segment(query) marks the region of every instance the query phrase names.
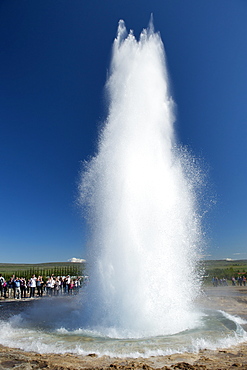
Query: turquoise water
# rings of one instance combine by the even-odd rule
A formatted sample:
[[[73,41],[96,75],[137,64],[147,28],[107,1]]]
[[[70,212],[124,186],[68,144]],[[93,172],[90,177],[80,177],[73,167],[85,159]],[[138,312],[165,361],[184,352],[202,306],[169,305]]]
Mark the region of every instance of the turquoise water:
[[[222,311],[208,310],[204,310],[198,318],[196,325],[193,329],[187,330],[171,335],[163,335],[135,338],[131,337],[131,333],[125,333],[127,337],[120,337],[118,328],[106,328],[100,327],[91,330],[83,328],[83,316],[80,320],[77,310],[73,311],[71,304],[65,304],[63,305],[54,303],[41,305],[39,304],[35,305],[24,313],[12,317],[7,320],[0,320],[0,344],[11,347],[20,348],[26,351],[34,351],[40,353],[71,353],[83,355],[94,353],[100,356],[107,355],[113,357],[144,357],[166,355],[174,353],[195,352],[205,348],[212,349],[223,348],[238,344],[247,340],[247,334],[242,326],[247,322],[239,317],[230,315]],[[56,321],[53,319],[58,316]]]

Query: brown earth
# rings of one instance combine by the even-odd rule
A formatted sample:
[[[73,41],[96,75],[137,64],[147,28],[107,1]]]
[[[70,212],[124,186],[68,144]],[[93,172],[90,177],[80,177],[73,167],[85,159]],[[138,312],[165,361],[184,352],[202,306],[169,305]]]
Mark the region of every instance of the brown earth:
[[[146,370],[157,369],[192,369],[197,370],[201,369],[216,370],[232,369],[236,368],[241,369],[247,369],[247,342],[227,349],[221,349],[217,351],[203,350],[196,354],[189,353],[177,354],[166,356],[152,357],[145,359],[141,358],[135,359],[127,358],[123,359],[111,358],[106,356],[98,357],[93,353],[87,356],[78,356],[70,354],[59,355],[57,354],[39,354],[31,352],[25,352],[17,349],[7,348],[0,345],[0,370],[13,369],[24,369],[22,370],[41,369],[64,370],[114,369],[124,370],[129,369],[142,369]],[[247,319],[247,287],[218,287],[216,288],[207,288],[201,302],[202,305],[211,308],[221,309],[231,314]],[[33,304],[30,301],[20,302],[1,301],[0,312],[0,318],[22,311],[27,306]]]

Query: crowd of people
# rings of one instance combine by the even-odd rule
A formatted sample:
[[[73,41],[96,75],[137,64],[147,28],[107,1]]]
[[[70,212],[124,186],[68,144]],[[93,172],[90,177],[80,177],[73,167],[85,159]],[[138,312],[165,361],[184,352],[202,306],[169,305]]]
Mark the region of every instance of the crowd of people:
[[[241,275],[236,278],[234,277],[231,278],[231,285],[234,286],[247,286],[247,280],[245,276],[244,276]],[[228,283],[226,278],[219,279],[218,277],[214,277],[213,276],[212,281],[213,286],[228,286]]]
[[[70,295],[77,294],[82,284],[82,277],[60,276],[56,276],[52,275],[48,277],[44,278],[41,276],[36,277],[34,274],[30,279],[26,279],[23,277],[18,277],[14,275],[9,279],[5,280],[2,274],[0,274],[0,297],[4,298],[23,299],[28,298],[41,297],[44,295],[49,296],[53,296],[65,294]]]

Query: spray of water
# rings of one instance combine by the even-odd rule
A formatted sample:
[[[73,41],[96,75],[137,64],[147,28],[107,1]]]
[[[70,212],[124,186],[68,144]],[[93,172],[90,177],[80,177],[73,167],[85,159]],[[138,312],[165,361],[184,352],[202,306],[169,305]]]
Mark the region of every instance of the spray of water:
[[[132,31],[127,34],[124,22],[120,20],[117,36],[114,42],[110,73],[106,86],[109,97],[109,110],[108,117],[100,134],[97,155],[85,166],[80,187],[81,203],[86,207],[87,219],[91,229],[88,260],[91,269],[87,308],[83,313],[89,327],[98,329],[106,335],[121,337],[134,337],[171,334],[191,328],[197,324],[193,303],[200,290],[200,285],[197,268],[202,235],[196,195],[201,179],[191,157],[177,142],[174,131],[173,102],[169,94],[169,84],[165,61],[164,48],[159,34],[154,32],[152,24],[141,33],[139,42],[134,36]]]

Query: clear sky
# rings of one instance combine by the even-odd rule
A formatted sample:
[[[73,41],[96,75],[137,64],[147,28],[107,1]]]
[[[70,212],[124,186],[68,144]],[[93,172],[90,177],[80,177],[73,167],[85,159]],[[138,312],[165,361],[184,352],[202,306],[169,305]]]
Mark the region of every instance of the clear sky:
[[[165,47],[173,97],[177,105],[176,132],[181,143],[189,147],[196,156],[200,157],[208,177],[208,192],[216,202],[210,209],[205,220],[208,247],[205,253],[212,259],[225,258],[242,259],[247,257],[247,24],[247,0],[87,0],[0,0],[0,248],[0,262],[15,263],[21,262],[32,263],[56,261],[65,261],[72,257],[85,257],[86,232],[80,209],[76,206],[77,188],[82,162],[95,153],[98,130],[105,118],[107,110],[104,95],[104,86],[110,61],[112,43],[116,33],[119,19],[124,19],[127,29],[133,29],[136,37],[147,25],[153,12],[155,29],[160,32]]]

